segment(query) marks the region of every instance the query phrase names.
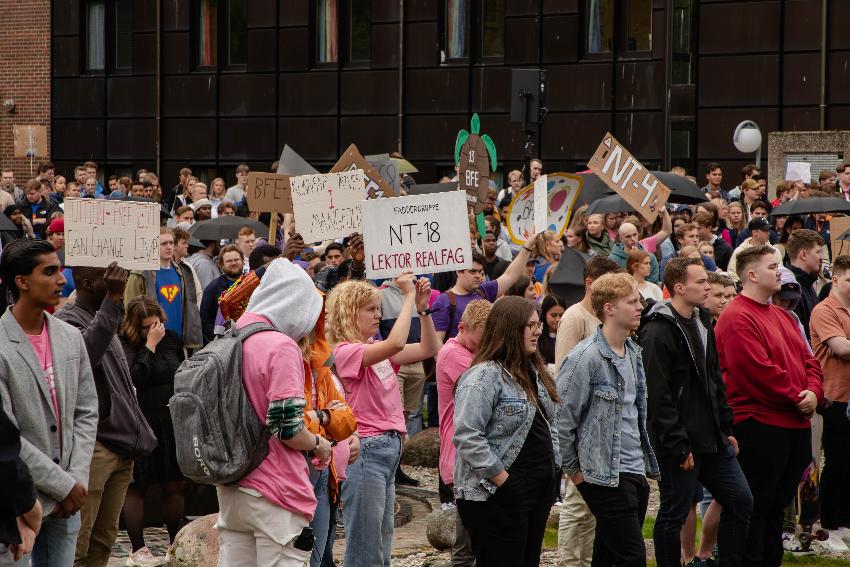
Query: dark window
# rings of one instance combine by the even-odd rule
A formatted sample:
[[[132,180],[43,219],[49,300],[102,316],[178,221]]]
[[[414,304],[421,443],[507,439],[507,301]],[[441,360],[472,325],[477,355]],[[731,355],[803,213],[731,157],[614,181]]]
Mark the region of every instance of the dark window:
[[[115,69],[128,70],[132,68],[132,28],[133,4],[132,0],[115,0],[114,9],[115,18],[114,33],[115,60],[114,65]]]
[[[673,0],[672,13],[672,62],[671,66],[672,76],[672,84],[694,84],[694,36],[693,32],[694,10],[694,0]]]
[[[444,53],[444,59],[461,59],[469,57],[469,47],[468,43],[469,29],[469,0],[446,0],[446,37]]]
[[[227,30],[228,42],[228,53],[227,62],[229,66],[234,66],[245,65],[247,61],[246,52],[247,18],[247,0],[227,0],[227,7],[228,12],[227,17],[228,26]]]
[[[625,5],[627,10],[626,43],[626,51],[631,52],[646,52],[651,51],[652,27],[652,0],[631,0]]]
[[[696,164],[695,157],[696,134],[693,120],[683,122],[674,122],[670,124],[670,146],[669,151],[671,167],[680,166],[685,168],[690,175],[695,171]]]
[[[105,20],[106,12],[105,0],[89,0],[86,4],[86,70],[90,72],[103,72],[105,69]]]
[[[505,10],[505,0],[483,0],[482,11],[482,57],[504,57]]]
[[[338,63],[338,4],[337,0],[316,0],[317,12],[316,10],[317,20],[316,32],[317,44],[317,52],[316,59],[317,63]]]
[[[218,33],[218,0],[200,0],[199,4],[198,21],[197,48],[197,62],[200,67],[211,67],[217,65]]]
[[[587,9],[586,20],[587,24],[586,47],[586,52],[590,54],[611,52],[613,48],[614,26],[614,0],[587,0]]]
[[[350,9],[351,13],[350,22],[350,37],[349,46],[350,54],[349,58],[351,62],[367,62],[371,60],[371,0],[350,0]]]

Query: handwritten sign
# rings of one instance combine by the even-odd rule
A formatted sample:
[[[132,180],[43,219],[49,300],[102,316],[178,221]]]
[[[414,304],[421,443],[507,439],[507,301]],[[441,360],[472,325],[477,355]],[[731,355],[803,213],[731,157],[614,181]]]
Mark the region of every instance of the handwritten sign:
[[[398,276],[402,271],[411,270],[416,274],[441,272],[468,269],[473,265],[465,194],[457,191],[367,201],[363,202],[363,233],[367,279],[380,279]]]
[[[459,188],[467,192],[467,203],[474,208],[476,213],[483,211],[484,206],[486,202],[490,176],[490,162],[487,149],[478,134],[470,134],[461,151],[458,172]]]
[[[45,125],[13,125],[13,147],[14,157],[27,158],[31,158],[48,157],[47,133]]]
[[[249,209],[253,212],[278,212],[289,213],[293,212],[289,176],[253,171],[249,173],[246,193]]]
[[[362,222],[361,203],[367,198],[363,171],[358,169],[337,173],[291,177],[290,184],[294,215],[297,229],[307,243],[344,237],[361,230]]]
[[[156,270],[160,267],[159,247],[160,207],[158,203],[86,199],[74,199],[65,201],[65,261],[67,266],[84,266],[105,267],[115,260],[125,269]]]
[[[395,197],[397,194],[378,172],[362,155],[357,148],[355,144],[351,144],[330,171],[330,173],[336,173],[344,171],[362,170],[366,181],[366,194],[368,199],[374,199],[384,197]]]
[[[396,161],[390,158],[389,154],[365,155],[365,159],[377,170],[379,174],[392,188],[396,195],[401,195],[401,182]]]
[[[653,175],[624,147],[609,133],[607,133],[588,163],[588,167],[613,190],[618,194],[649,222],[654,222],[670,196],[670,190]]]
[[[571,216],[583,185],[583,178],[578,175],[567,173],[553,173],[546,176],[546,192],[547,205],[546,214],[547,224],[544,229],[555,233],[559,239],[566,230],[571,220]],[[507,228],[512,241],[521,246],[533,235],[539,232],[535,224],[535,219],[537,215],[535,211],[535,185],[529,185],[516,194],[508,208],[507,215]]]
[[[787,165],[786,175],[785,179],[788,181],[803,181],[806,185],[811,183],[811,162],[789,162]]]

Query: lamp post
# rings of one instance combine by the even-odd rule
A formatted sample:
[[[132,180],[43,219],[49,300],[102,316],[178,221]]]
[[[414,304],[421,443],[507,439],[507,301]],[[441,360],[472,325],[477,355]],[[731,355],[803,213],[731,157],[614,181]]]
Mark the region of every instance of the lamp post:
[[[761,170],[761,156],[762,134],[758,125],[754,122],[750,120],[746,120],[737,125],[733,135],[733,143],[738,150],[743,153],[751,153],[755,152],[755,163]]]

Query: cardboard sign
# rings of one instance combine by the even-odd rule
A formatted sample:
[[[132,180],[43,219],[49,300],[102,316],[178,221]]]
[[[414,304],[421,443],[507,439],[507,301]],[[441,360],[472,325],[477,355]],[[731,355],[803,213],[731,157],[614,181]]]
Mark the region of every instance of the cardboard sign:
[[[320,173],[289,146],[285,145],[278,162],[277,174],[283,174],[291,176],[302,175],[314,175]]]
[[[831,260],[841,255],[846,255],[850,254],[850,240],[845,240],[841,237],[846,233],[850,239],[850,216],[837,216],[833,215],[830,220]]]
[[[406,270],[412,270],[415,274],[444,272],[471,268],[472,256],[465,194],[455,191],[450,192],[365,201],[362,205],[363,213],[363,233],[367,279],[380,279],[396,277]]]
[[[160,228],[160,204],[129,201],[85,199],[71,199],[65,201],[64,213],[65,227],[65,263],[69,266],[84,266],[105,267],[116,260],[124,269],[156,270],[160,268],[159,244]]]
[[[546,230],[548,222],[547,175],[540,175],[533,185],[533,207],[534,233],[537,234]]]
[[[14,157],[25,158],[45,158],[49,156],[46,127],[42,125],[13,125]]]
[[[354,232],[360,232],[362,225],[361,203],[366,199],[366,192],[363,170],[354,170],[337,173],[290,177],[290,184],[294,215],[297,230],[303,236],[305,243],[309,243],[349,236]]]
[[[490,161],[487,148],[478,134],[470,134],[461,150],[458,170],[459,188],[467,192],[467,204],[474,208],[475,213],[481,212],[485,205],[489,188],[490,172]]]
[[[401,181],[396,160],[391,159],[389,154],[378,154],[374,155],[365,156],[366,161],[370,164],[377,170],[379,174],[392,188],[396,195],[401,195]]]
[[[583,185],[583,180],[582,176],[566,173],[555,173],[546,175],[547,223],[544,229],[554,232],[559,238],[564,234],[571,220],[571,216]],[[521,246],[532,236],[540,232],[535,225],[535,185],[529,185],[516,194],[508,207],[507,218],[507,228],[512,241]]]
[[[652,174],[624,147],[609,133],[607,133],[588,163],[588,167],[613,190],[618,194],[649,222],[653,223],[669,198],[671,191]]]
[[[366,180],[366,185],[367,199],[374,199],[384,197],[395,197],[397,194],[372,165],[362,156],[355,145],[351,144],[330,171],[330,173],[336,173],[344,171],[362,170]]]
[[[290,176],[250,171],[246,188],[246,195],[250,212],[278,212],[289,213],[293,212],[290,185]]]
[[[788,181],[803,181],[806,185],[811,183],[811,162],[788,162],[785,179]]]

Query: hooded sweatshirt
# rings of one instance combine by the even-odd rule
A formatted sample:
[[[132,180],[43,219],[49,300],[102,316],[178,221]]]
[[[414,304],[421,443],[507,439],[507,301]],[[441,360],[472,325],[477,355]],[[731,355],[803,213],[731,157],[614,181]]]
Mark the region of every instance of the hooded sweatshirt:
[[[322,309],[322,299],[306,272],[285,259],[277,259],[268,266],[265,276],[252,295],[245,313],[236,323],[239,328],[257,322],[269,322],[277,331],[258,332],[244,341],[243,348],[243,381],[246,392],[259,419],[266,423],[270,402],[295,398],[303,400],[305,396],[305,374],[303,357],[297,341],[309,334],[316,324]],[[267,501],[312,520],[317,501],[310,481],[307,461],[300,452],[287,446],[275,437],[269,439],[269,453],[260,465],[239,482],[240,486],[257,490]]]

